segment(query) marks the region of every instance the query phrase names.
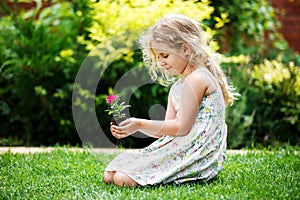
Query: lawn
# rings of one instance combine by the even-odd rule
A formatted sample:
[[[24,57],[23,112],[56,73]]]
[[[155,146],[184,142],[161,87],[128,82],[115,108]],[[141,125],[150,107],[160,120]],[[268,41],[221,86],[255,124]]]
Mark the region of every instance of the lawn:
[[[88,151],[71,151],[66,148],[59,148],[51,152],[28,154],[14,154],[7,152],[0,155],[0,199],[102,199],[106,200],[113,199],[124,199],[128,200],[135,199],[142,200],[147,199],[151,200],[158,199],[176,199],[180,200],[189,199],[266,199],[300,199],[300,157],[299,152],[292,148],[279,149],[271,151],[251,151],[245,155],[228,155],[227,161],[224,169],[215,180],[207,183],[188,183],[179,185],[173,184],[132,188],[119,188],[115,186],[103,184],[103,171],[106,165],[115,155],[111,155],[100,153],[92,153]]]

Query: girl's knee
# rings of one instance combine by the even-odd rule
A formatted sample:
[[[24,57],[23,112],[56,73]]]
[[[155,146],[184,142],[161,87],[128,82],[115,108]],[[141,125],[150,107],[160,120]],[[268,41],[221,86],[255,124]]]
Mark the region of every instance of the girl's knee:
[[[123,187],[121,186],[131,186],[129,187],[133,186],[137,187],[138,185],[138,183],[131,179],[129,176],[122,172],[116,172],[114,175],[113,180],[115,185]]]
[[[113,183],[114,181],[114,176],[116,172],[110,171],[104,171],[104,182],[107,183]]]
[[[113,179],[115,185],[120,186],[124,186],[124,180],[125,176],[124,178],[124,173],[120,172],[116,172]]]

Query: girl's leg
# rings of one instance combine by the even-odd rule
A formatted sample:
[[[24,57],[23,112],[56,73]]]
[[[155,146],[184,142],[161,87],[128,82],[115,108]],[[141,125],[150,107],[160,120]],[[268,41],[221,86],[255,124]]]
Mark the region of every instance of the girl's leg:
[[[115,181],[113,179],[116,172],[114,171],[104,171],[104,182],[107,183],[112,183]]]
[[[131,187],[132,186],[136,187],[140,185],[132,179],[127,175],[125,173],[121,172],[120,173],[119,171],[115,173],[113,179],[115,185],[120,186],[127,186]]]

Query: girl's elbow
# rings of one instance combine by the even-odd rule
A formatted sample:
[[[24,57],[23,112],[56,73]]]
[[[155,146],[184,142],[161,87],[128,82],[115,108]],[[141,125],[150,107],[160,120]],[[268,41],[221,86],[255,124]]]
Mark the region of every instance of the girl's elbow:
[[[161,135],[167,135],[175,137],[181,137],[186,136],[189,132],[189,128],[180,121],[177,119],[173,120],[171,120],[162,130]]]
[[[177,123],[176,130],[172,133],[174,134],[175,132],[175,135],[173,136],[178,137],[182,137],[186,136],[189,132],[190,128],[187,128],[187,126],[178,121],[176,121]]]
[[[185,125],[184,127],[180,127],[178,130],[178,134],[177,135],[181,137],[183,137],[189,134],[191,127],[188,127],[188,129]]]
[[[181,137],[182,137],[186,136],[189,132],[189,130],[183,129],[179,130],[181,129],[179,129],[176,134],[176,136]]]
[[[178,135],[179,137],[183,137],[187,135],[189,132],[179,132]]]

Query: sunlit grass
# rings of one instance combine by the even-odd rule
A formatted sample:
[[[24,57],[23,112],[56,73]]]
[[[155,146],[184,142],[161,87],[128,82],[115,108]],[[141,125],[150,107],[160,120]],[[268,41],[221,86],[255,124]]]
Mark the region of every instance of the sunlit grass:
[[[135,189],[131,188],[119,188],[115,186],[103,184],[103,171],[107,163],[116,155],[109,155],[100,153],[96,154],[85,151],[78,152],[65,149],[56,150],[49,153],[21,154],[13,154],[9,152],[0,154],[0,199],[106,199],[169,199],[269,199],[300,199],[300,155],[292,148],[284,150],[262,151],[252,151],[246,155],[229,155],[224,169],[214,181],[207,183],[188,183],[179,185],[173,184],[154,186],[140,187]]]

